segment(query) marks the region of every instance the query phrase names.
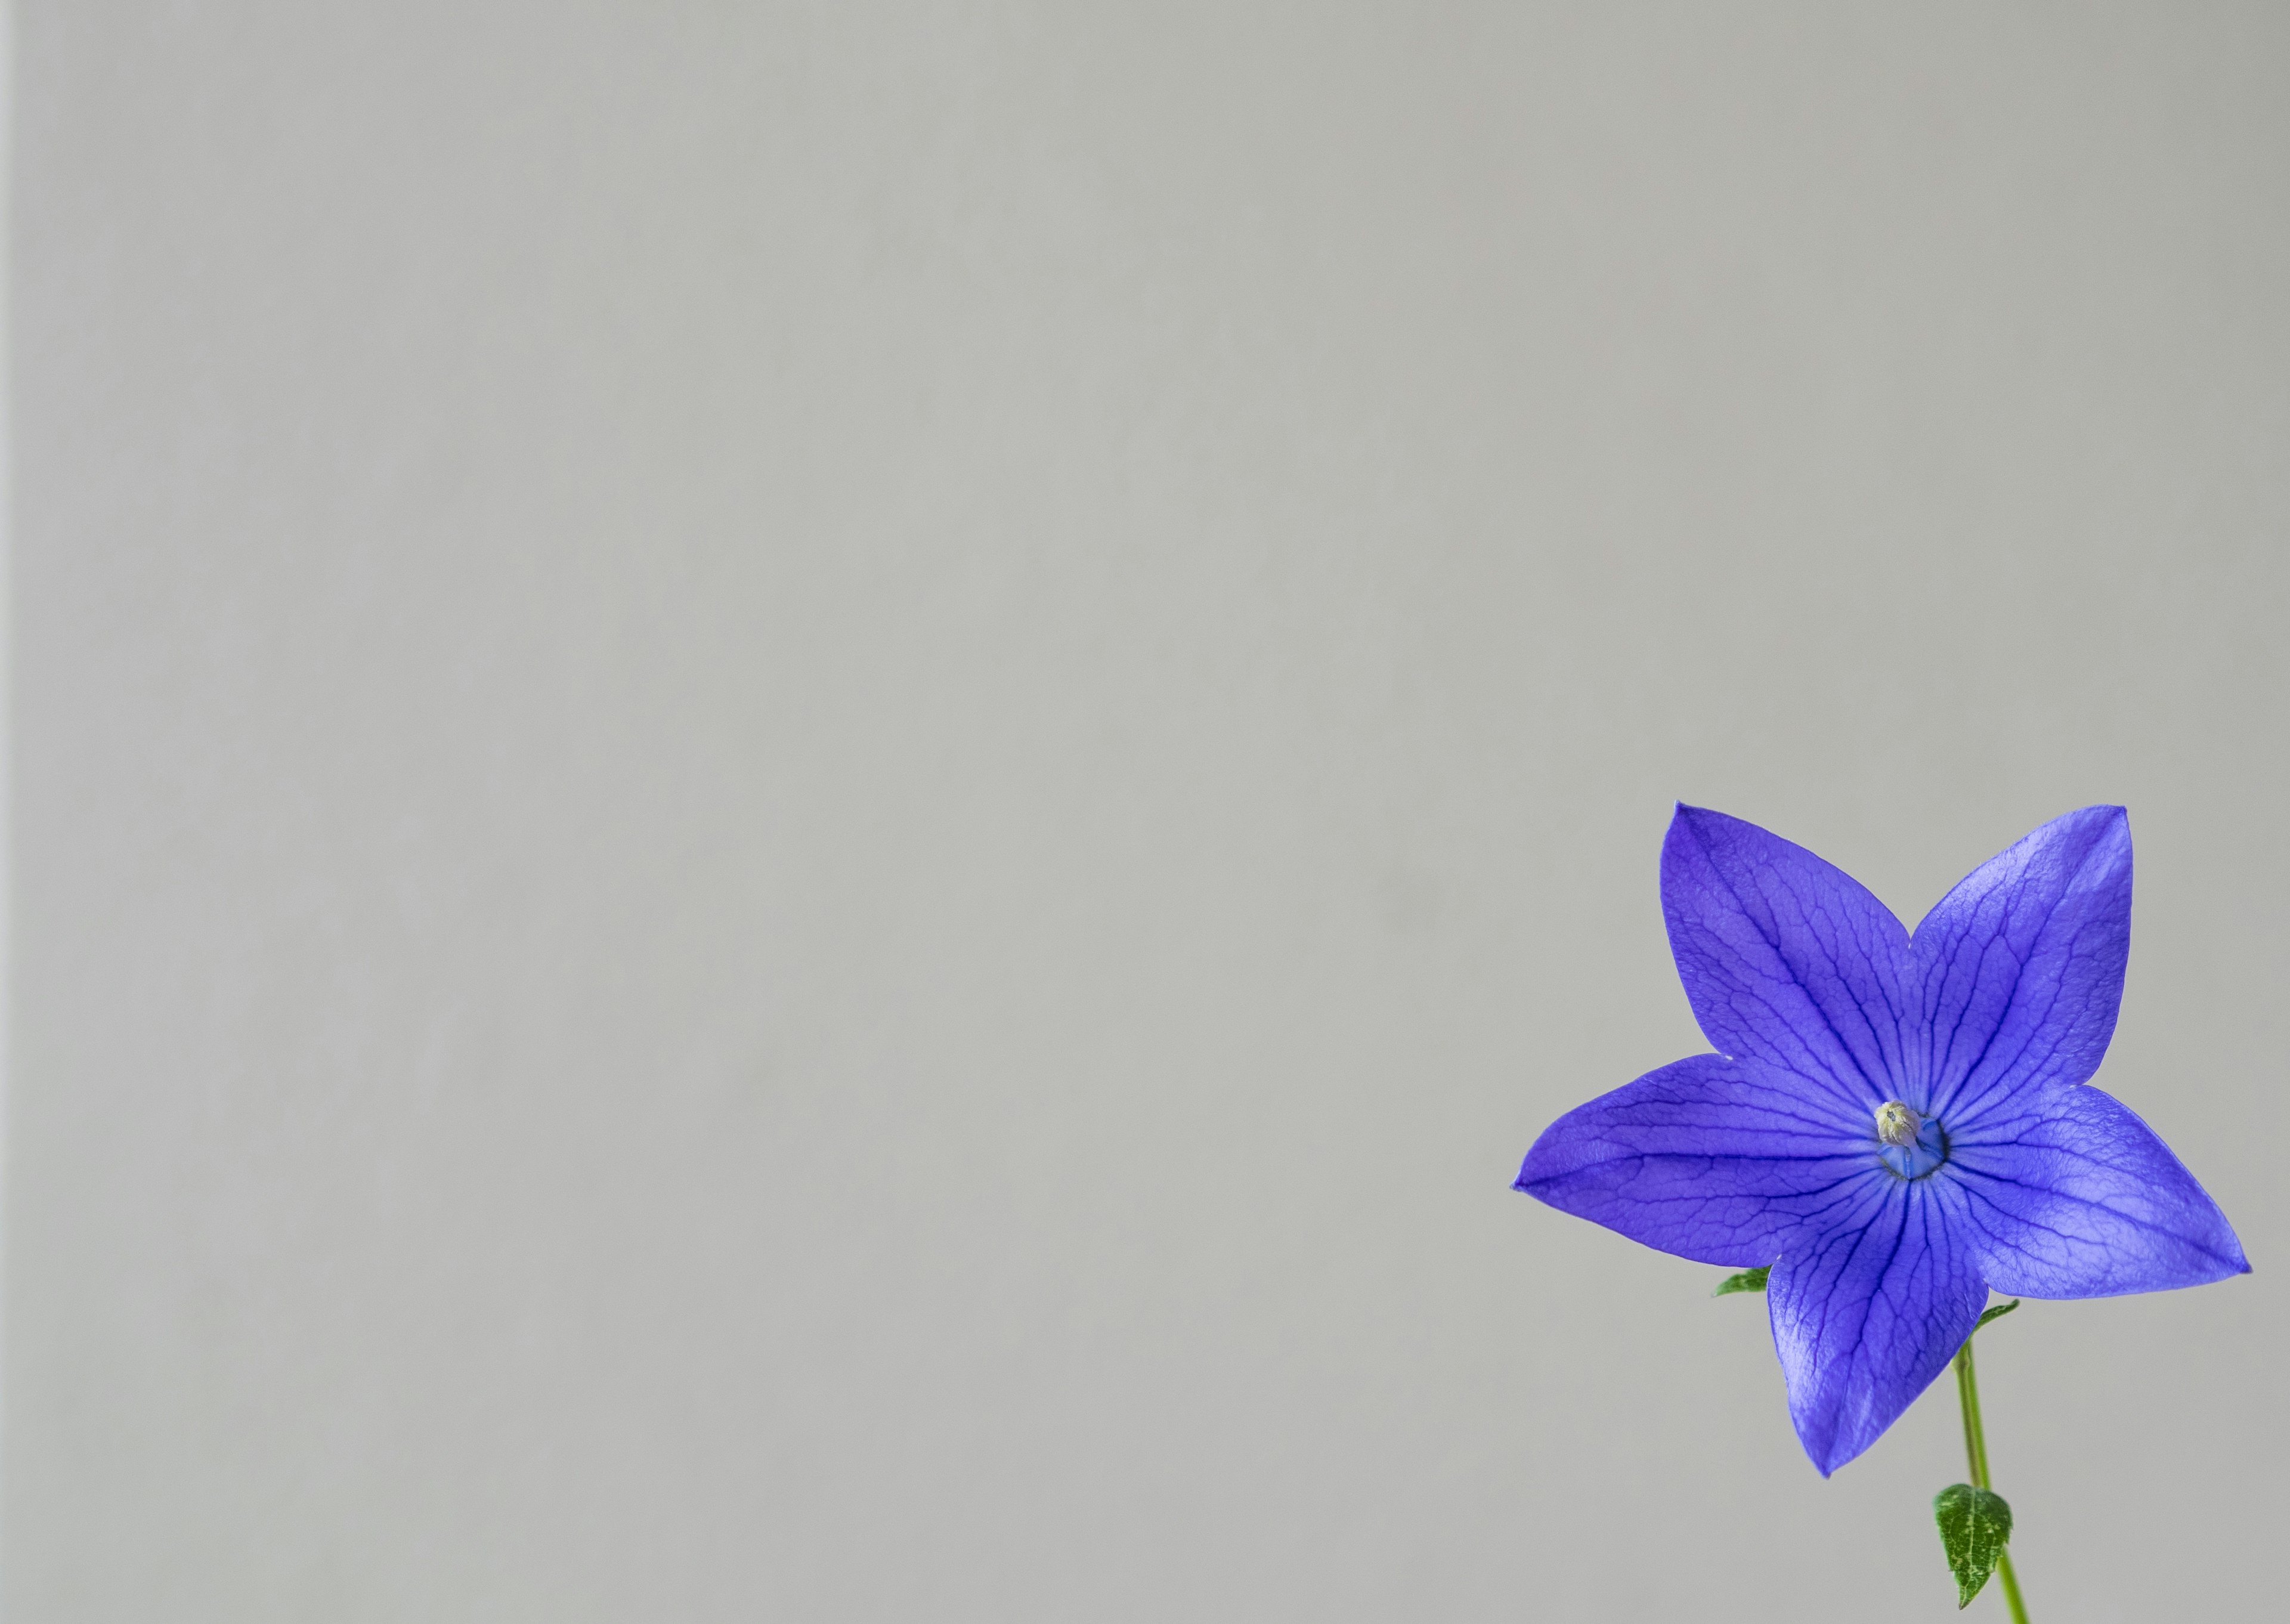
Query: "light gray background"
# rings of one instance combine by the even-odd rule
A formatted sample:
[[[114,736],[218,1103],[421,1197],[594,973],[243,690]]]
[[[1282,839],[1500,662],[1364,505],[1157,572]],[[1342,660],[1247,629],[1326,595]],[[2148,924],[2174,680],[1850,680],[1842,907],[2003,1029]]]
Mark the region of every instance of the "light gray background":
[[[1518,1156],[1553,1115],[1701,1044],[1667,962],[1653,861],[1673,796],[1755,818],[1844,863],[1911,920],[1962,871],[2052,813],[2127,802],[2141,860],[2131,989],[2105,1082],[2166,1133],[2237,1220],[2258,1273],[2186,1294],[2030,1308],[1982,1338],[1993,1453],[2039,1620],[2253,1619],[2279,1603],[2290,1242],[2284,627],[2290,606],[2290,15],[2277,6],[925,6],[20,3],[14,123],[13,957],[6,1167],[5,1572],[9,1620],[1926,1619],[1953,1615],[1926,1500],[1962,1469],[1944,1391],[1825,1484],[1798,1450],[1757,1299],[1507,1191]]]

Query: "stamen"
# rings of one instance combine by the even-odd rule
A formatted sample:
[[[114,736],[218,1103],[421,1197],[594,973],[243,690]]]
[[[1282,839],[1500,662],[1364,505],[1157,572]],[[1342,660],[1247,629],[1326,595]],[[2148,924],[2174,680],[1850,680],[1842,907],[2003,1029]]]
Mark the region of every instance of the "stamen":
[[[1886,1145],[1904,1149],[1916,1143],[1925,1119],[1902,1101],[1889,1100],[1876,1109],[1875,1117],[1878,1137]]]

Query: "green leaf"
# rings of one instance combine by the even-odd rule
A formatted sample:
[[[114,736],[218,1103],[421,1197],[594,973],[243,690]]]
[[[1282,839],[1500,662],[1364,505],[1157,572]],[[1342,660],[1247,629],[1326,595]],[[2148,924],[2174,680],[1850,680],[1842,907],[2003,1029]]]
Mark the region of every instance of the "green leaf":
[[[2014,1300],[1988,1308],[1982,1313],[1974,1327],[1974,1333],[1991,1321],[2000,1317],[2021,1306],[2021,1300]]]
[[[1985,1584],[2010,1539],[2013,1514],[2003,1498],[1990,1491],[1958,1483],[1945,1489],[1934,1498],[1934,1511],[1947,1559],[1957,1583],[1960,1610],[1967,1605]]]
[[[1718,1284],[1712,1293],[1713,1297],[1745,1292],[1764,1292],[1772,1266],[1761,1266],[1730,1275]]]

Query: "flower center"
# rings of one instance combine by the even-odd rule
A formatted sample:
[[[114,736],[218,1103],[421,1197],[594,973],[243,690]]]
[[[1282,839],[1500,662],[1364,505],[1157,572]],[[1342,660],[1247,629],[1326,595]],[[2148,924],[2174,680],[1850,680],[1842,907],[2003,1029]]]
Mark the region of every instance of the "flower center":
[[[1929,1175],[1948,1158],[1947,1139],[1938,1122],[1925,1118],[1902,1100],[1888,1100],[1875,1110],[1875,1124],[1880,1158],[1889,1170],[1903,1179],[1915,1180]]]

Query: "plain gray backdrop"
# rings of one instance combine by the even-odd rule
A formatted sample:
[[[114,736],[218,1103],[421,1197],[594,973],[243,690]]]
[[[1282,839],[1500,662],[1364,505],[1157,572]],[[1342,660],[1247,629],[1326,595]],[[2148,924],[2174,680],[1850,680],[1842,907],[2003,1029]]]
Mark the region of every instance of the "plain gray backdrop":
[[[1557,1113],[1703,1044],[1669,968],[1653,881],[1673,797],[1750,817],[1841,862],[1912,922],[1959,874],[2052,814],[2127,803],[2140,860],[2130,989],[2103,1082],[2162,1131],[2236,1220],[2256,1274],[2182,1294],[2029,1307],[1982,1338],[1992,1455],[2038,1620],[2255,1619],[2279,1604],[2290,1332],[2284,700],[2290,695],[2290,13],[2275,5],[822,4],[18,1],[12,137],[12,950],[5,1174],[4,1572],[8,1621],[1945,1620],[1955,1612],[1927,1503],[1963,1467],[1945,1387],[1829,1482],[1798,1450],[1758,1299],[1508,1190],[1520,1154]]]

